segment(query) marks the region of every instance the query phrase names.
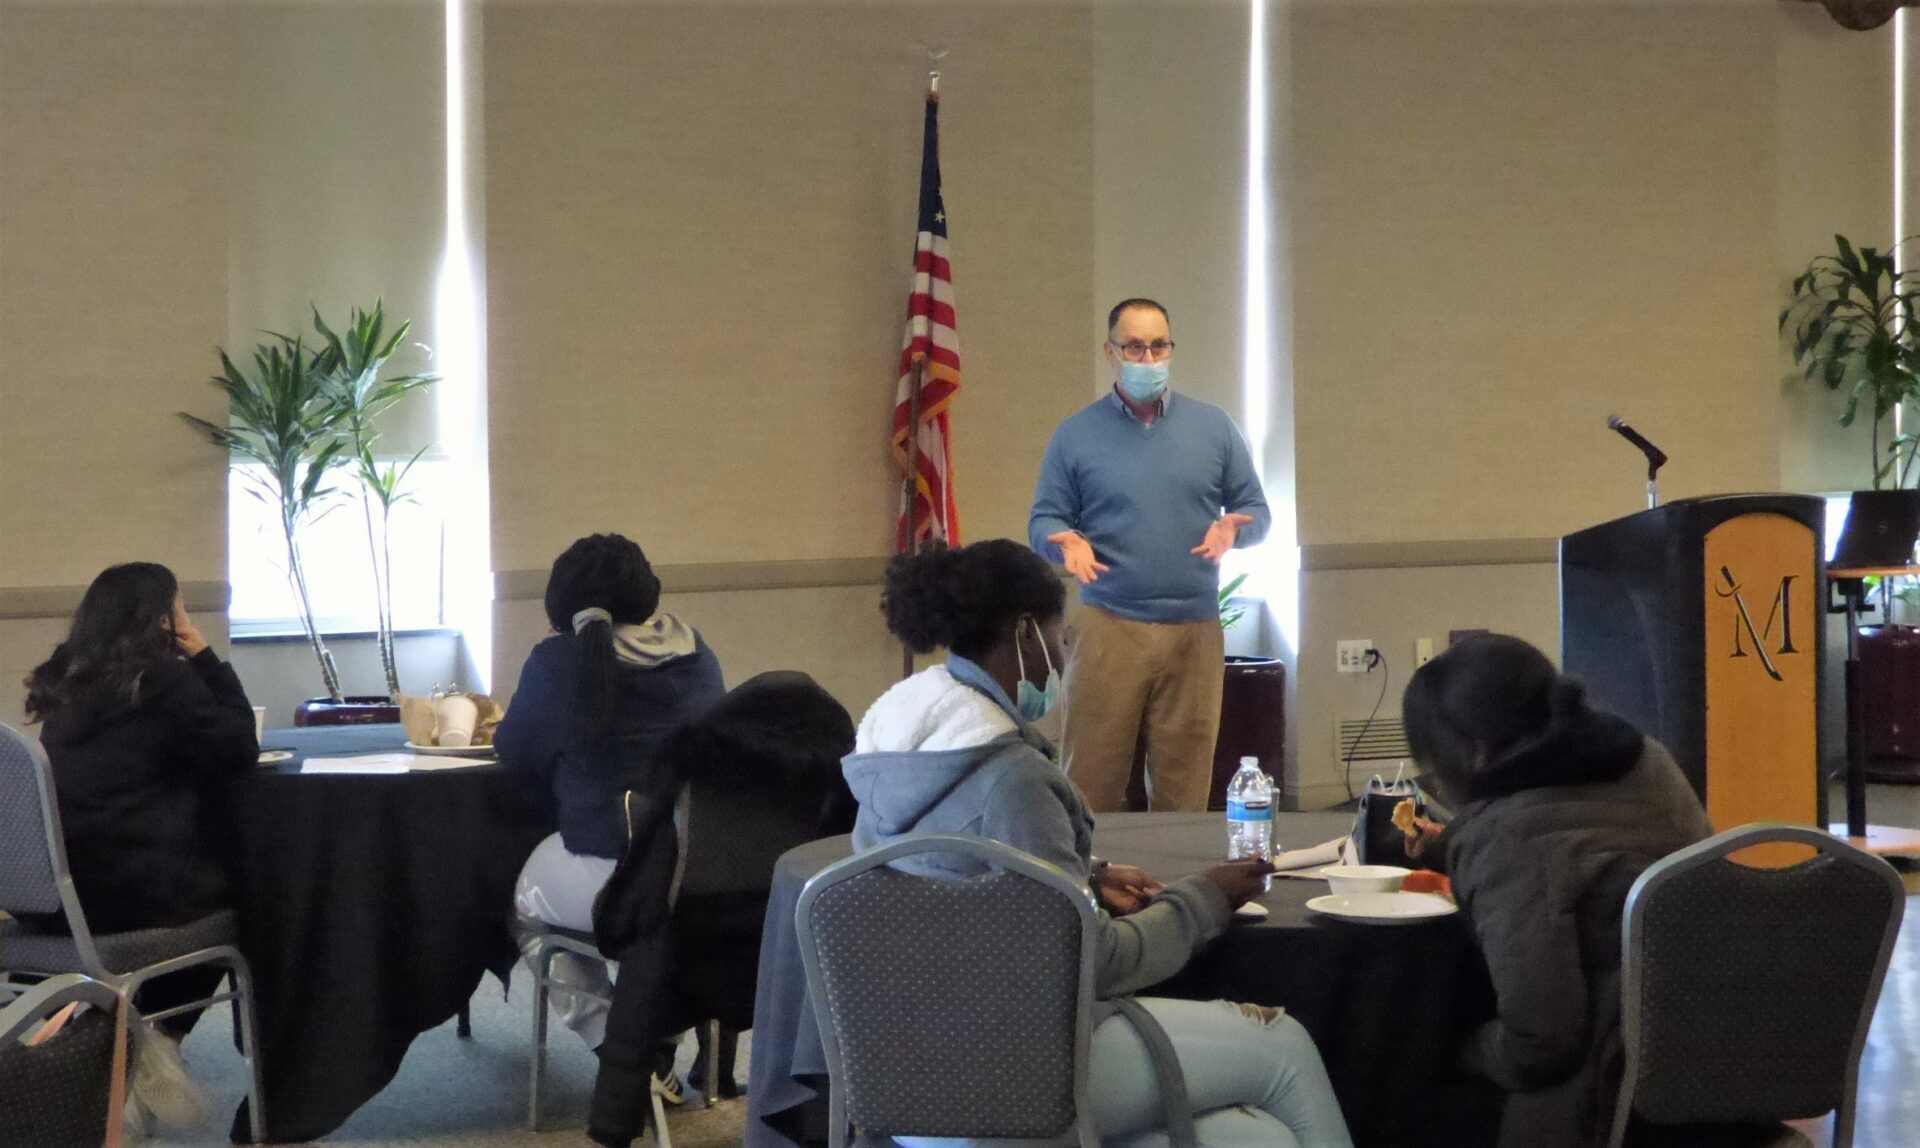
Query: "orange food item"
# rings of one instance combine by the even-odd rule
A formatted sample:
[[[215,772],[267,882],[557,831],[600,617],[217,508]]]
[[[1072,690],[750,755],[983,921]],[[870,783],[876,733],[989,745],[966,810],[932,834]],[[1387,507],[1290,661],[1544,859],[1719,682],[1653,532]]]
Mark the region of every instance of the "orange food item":
[[[1402,881],[1401,890],[1405,892],[1423,893],[1436,893],[1452,899],[1453,893],[1450,880],[1446,875],[1433,870],[1422,869],[1413,871]]]
[[[1396,804],[1391,815],[1392,824],[1404,834],[1411,836],[1416,832],[1416,823],[1417,819],[1415,802],[1411,799],[1405,799]]]

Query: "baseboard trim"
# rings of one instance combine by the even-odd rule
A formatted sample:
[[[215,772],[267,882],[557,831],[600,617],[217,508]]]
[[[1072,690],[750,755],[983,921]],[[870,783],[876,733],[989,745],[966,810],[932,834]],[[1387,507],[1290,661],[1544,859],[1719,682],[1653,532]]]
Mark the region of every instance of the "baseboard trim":
[[[1347,570],[1513,565],[1558,564],[1559,538],[1500,538],[1368,543],[1333,543],[1302,546],[1301,569],[1308,572]]]

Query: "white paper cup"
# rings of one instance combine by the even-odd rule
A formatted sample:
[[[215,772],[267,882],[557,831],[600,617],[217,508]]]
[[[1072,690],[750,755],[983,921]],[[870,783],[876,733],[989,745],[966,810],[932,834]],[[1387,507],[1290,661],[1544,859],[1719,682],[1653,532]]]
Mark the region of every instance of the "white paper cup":
[[[1362,865],[1337,865],[1324,868],[1321,872],[1328,880],[1332,893],[1350,895],[1366,893],[1398,891],[1409,870],[1394,866]]]
[[[478,718],[478,707],[471,699],[463,695],[450,695],[435,703],[436,741],[439,746],[456,748],[469,746]]]
[[[252,710],[254,717],[257,742],[264,740],[266,713],[266,707],[253,705]]]

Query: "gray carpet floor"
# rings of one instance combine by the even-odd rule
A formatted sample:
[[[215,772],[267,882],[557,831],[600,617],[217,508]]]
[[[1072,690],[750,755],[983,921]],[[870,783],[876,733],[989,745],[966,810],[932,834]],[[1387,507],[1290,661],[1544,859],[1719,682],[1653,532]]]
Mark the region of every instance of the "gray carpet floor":
[[[530,1037],[531,985],[523,968],[515,973],[510,1001],[501,999],[498,982],[488,976],[471,1004],[473,1039],[459,1039],[451,1022],[416,1039],[393,1083],[320,1144],[371,1148],[418,1145],[439,1148],[518,1148],[522,1146],[592,1146],[584,1131],[596,1059],[573,1033],[557,1025],[550,1027],[541,1132],[530,1132],[525,1126]],[[190,1068],[215,1100],[219,1117],[202,1130],[155,1135],[148,1143],[212,1148],[229,1143],[223,1132],[246,1089],[246,1066],[233,1049],[226,1006],[219,1007],[197,1026],[182,1050]],[[745,1099],[723,1102],[708,1110],[693,1098],[683,1109],[669,1109],[669,1127],[676,1148],[716,1148],[741,1144]],[[736,1076],[745,1084],[749,1039],[742,1038]],[[691,1064],[694,1046],[690,1037],[681,1049],[681,1073]]]

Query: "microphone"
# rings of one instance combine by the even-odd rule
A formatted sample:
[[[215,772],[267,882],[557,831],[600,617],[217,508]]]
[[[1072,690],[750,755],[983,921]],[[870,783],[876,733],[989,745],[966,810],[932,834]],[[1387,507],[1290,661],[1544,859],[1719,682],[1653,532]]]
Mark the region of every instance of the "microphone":
[[[1657,506],[1657,471],[1669,460],[1663,452],[1616,415],[1608,415],[1607,426],[1619,434],[1643,453],[1648,461],[1647,479],[1649,510]]]
[[[1668,461],[1668,457],[1658,448],[1616,415],[1610,415],[1607,419],[1607,425],[1640,450],[1648,459],[1648,481],[1654,481],[1659,468]]]

